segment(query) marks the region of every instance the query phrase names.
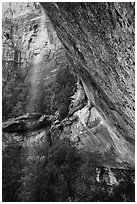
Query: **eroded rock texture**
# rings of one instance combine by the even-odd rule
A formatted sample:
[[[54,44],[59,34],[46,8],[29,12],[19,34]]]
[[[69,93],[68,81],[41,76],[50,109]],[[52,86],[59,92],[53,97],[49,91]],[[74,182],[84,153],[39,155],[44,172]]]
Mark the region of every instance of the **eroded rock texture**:
[[[102,147],[102,151],[107,148],[111,147],[112,142],[124,161],[125,162],[133,163],[134,147],[134,93],[135,89],[134,78],[134,12],[134,3],[108,3],[42,3],[41,4],[50,18],[59,37],[67,51],[67,54],[72,66],[78,74],[83,85],[88,99],[94,107],[91,111],[92,122],[95,122],[95,119],[100,118],[102,122],[97,131],[99,132],[95,138],[95,140],[100,139],[101,143],[98,143],[99,149]],[[79,118],[82,117],[81,113],[79,113]],[[105,138],[109,136],[110,140]],[[87,110],[83,110],[84,113]],[[102,145],[102,139],[104,144]]]
[[[66,56],[64,48],[57,35],[49,19],[45,14],[40,5],[38,5],[35,3],[3,3],[3,72],[3,119],[5,120],[9,118],[23,114],[27,112],[39,112],[48,114],[52,112],[51,104],[53,103],[56,94],[53,89],[55,89],[56,85],[56,77],[59,82],[60,73],[64,72],[63,70],[67,69],[68,76],[70,74],[69,69],[70,65]],[[68,83],[66,79],[66,84]],[[68,79],[67,73],[66,75]]]
[[[40,3],[18,3],[3,3],[3,41],[3,70],[3,133],[3,201],[32,201],[36,202],[73,201],[134,201],[134,169],[135,139],[134,130],[135,110],[134,57],[134,36],[135,28],[134,24],[135,18],[134,3],[89,2],[89,3],[51,3],[44,2]]]

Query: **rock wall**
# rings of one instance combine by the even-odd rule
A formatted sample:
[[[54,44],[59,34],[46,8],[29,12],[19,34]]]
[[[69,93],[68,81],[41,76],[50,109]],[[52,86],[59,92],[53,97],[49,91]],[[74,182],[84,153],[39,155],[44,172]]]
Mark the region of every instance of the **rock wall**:
[[[56,201],[102,201],[134,201],[134,188],[135,180],[134,173],[135,157],[134,130],[134,3],[49,3],[43,2],[41,7],[39,3],[3,3],[3,55],[2,59],[3,65],[3,117],[4,121],[2,125],[3,171],[3,201],[37,201],[41,202]]]
[[[59,71],[69,67],[68,60],[66,56],[64,48],[57,35],[49,19],[45,14],[43,10],[39,4],[33,3],[3,3],[3,116],[8,115],[4,118],[16,116],[26,112],[38,112],[41,106],[40,101],[49,100],[49,107],[45,107],[45,109],[50,109],[50,103],[53,98],[53,93],[51,93],[50,99],[46,99],[46,95],[45,90],[49,90],[52,85],[56,81],[56,77]],[[14,101],[14,104],[9,104],[9,101]]]
[[[9,8],[3,13],[3,64],[3,73],[5,72],[3,79],[3,95],[5,98],[6,107],[10,108],[13,116],[28,112],[37,112],[56,115],[56,118],[61,122],[65,117],[65,121],[73,121],[66,127],[68,123],[63,123],[63,133],[60,137],[69,137],[72,141],[76,141],[79,148],[84,148],[89,151],[98,151],[104,155],[104,161],[105,165],[120,166],[134,166],[134,49],[134,4],[130,3],[126,4],[120,3],[41,3],[46,12],[46,16],[40,4],[28,3],[21,4],[23,8],[17,3],[14,4],[9,4]],[[69,72],[70,68],[77,76],[77,82],[75,86],[75,77]],[[14,104],[10,104],[14,97]]]
[[[94,106],[94,110],[91,108],[91,117],[95,119],[99,117],[102,121],[103,126],[106,128],[112,140],[117,152],[119,152],[124,162],[134,163],[133,159],[134,155],[134,115],[135,109],[134,104],[135,100],[134,98],[135,88],[134,77],[135,71],[134,67],[135,63],[134,60],[134,31],[135,12],[134,3],[113,3],[109,2],[101,3],[48,3],[42,2],[41,5],[42,5],[53,24],[58,36],[62,42],[67,51],[67,56],[73,67],[78,74],[85,90],[89,103]],[[102,133],[106,137],[107,133],[105,129],[98,132],[100,132],[97,137],[101,140],[103,139],[105,146],[102,146],[103,150],[107,148],[107,144],[103,138]],[[83,109],[82,113],[77,113],[80,121],[83,114],[85,118],[85,109]],[[88,137],[92,137],[88,133]],[[111,143],[109,140],[109,144],[111,147]]]

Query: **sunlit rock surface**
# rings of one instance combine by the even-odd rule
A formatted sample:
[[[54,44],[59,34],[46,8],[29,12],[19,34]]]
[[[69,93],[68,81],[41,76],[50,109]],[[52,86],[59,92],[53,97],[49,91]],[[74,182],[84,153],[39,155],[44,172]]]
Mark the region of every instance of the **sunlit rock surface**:
[[[4,20],[10,19],[3,30],[8,34],[6,28],[19,20],[23,23],[24,27],[17,23],[18,27],[15,31],[10,33],[12,36],[7,39],[3,38],[4,50],[6,54],[4,60],[9,58],[9,54],[13,53],[13,61],[15,65],[16,47],[22,51],[16,53],[20,56],[17,65],[18,69],[26,73],[24,80],[29,90],[25,107],[27,112],[37,112],[40,105],[43,110],[40,114],[50,109],[55,110],[51,112],[60,121],[65,118],[70,121],[70,117],[74,118],[69,125],[64,123],[62,127],[68,137],[77,143],[79,148],[84,148],[89,151],[100,151],[104,156],[104,163],[109,166],[134,166],[134,49],[134,19],[132,22],[130,17],[134,17],[134,4],[100,3],[75,3],[70,4],[64,3],[41,3],[49,18],[45,14],[40,5],[22,5],[28,8],[25,14],[21,11],[12,13],[10,8],[4,16]],[[18,118],[11,124],[4,129],[13,132],[21,129],[22,125],[24,131],[29,131],[42,128],[36,119],[31,124],[27,121],[24,127],[23,116],[20,117],[22,121],[18,123]],[[52,86],[52,84],[60,88],[56,91],[52,93],[52,88],[47,89],[51,92],[49,106],[44,107],[40,104],[45,100],[46,94],[45,90],[48,85]],[[75,86],[69,79],[69,74],[64,80],[64,76],[67,71],[70,63],[75,73],[77,82]],[[8,43],[10,40],[13,44],[12,51],[6,52],[10,47]],[[20,37],[13,43],[13,36],[17,37],[16,32],[20,33]],[[17,75],[13,81],[9,80],[11,84],[17,83],[17,79],[19,75]],[[27,70],[24,63],[32,65]],[[4,91],[8,86],[8,79],[5,84]],[[68,80],[68,85],[62,85]],[[109,23],[105,30],[106,22]],[[66,58],[65,48],[68,54]],[[119,60],[120,55],[124,56]],[[67,89],[71,84],[72,88]],[[75,9],[70,9],[72,5]],[[68,90],[71,92],[67,96]],[[18,41],[18,47],[15,46]],[[14,8],[16,3],[12,5]],[[100,19],[101,13],[103,17]],[[22,65],[18,66],[22,61]],[[12,16],[8,17],[9,13]],[[128,47],[127,43],[131,44]],[[51,13],[55,11],[54,15]],[[52,21],[53,25],[49,22]],[[62,84],[58,84],[62,81]]]
[[[127,4],[121,3],[71,3],[41,3],[49,18],[45,14],[39,4],[22,4],[23,8],[17,7],[19,10],[14,9],[18,3],[9,5],[9,10],[5,10],[3,17],[4,24],[3,45],[4,49],[3,54],[3,61],[7,67],[11,62],[14,69],[16,66],[20,73],[10,71],[13,77],[8,80],[6,72],[3,78],[6,82],[3,87],[4,94],[9,92],[11,95],[11,90],[8,83],[12,86],[16,85],[21,76],[20,86],[25,83],[27,91],[25,104],[20,104],[28,112],[40,112],[41,115],[50,109],[50,114],[56,115],[55,117],[60,121],[65,118],[69,121],[71,117],[76,119],[69,124],[68,135],[65,122],[63,125],[66,133],[72,140],[77,141],[79,147],[84,148],[89,151],[98,151],[105,155],[107,165],[134,166],[134,20],[130,21],[134,16],[134,3]],[[29,123],[29,119],[24,123],[22,115],[19,123],[17,118],[12,123],[4,129],[13,132],[19,130],[30,131],[36,128],[40,129],[39,123],[35,118],[33,123]],[[68,77],[72,78],[71,75],[67,75],[70,66],[70,62],[76,76],[76,86]],[[50,85],[47,91],[51,92],[49,103],[45,108],[41,105],[46,99],[46,94],[45,89]],[[24,6],[28,9],[23,14]],[[16,98],[14,104],[18,104],[17,109],[20,101],[16,102]],[[110,158],[111,162],[107,159],[109,154]],[[69,82],[64,87],[65,81]],[[68,54],[66,58],[65,48]],[[5,66],[3,71],[7,71]],[[57,91],[52,91],[57,87]],[[53,89],[49,88],[54,85]],[[21,77],[25,72],[25,76]],[[16,105],[14,111],[16,113]],[[72,5],[75,8],[71,9]],[[50,19],[54,25],[51,24]],[[30,67],[27,68],[25,64]]]
[[[3,66],[3,123],[2,127],[3,133],[2,139],[3,139],[2,145],[4,154],[4,163],[7,158],[16,159],[14,153],[18,152],[19,167],[10,168],[7,164],[4,166],[5,176],[4,184],[14,185],[7,180],[7,175],[14,172],[18,169],[21,174],[18,178],[19,184],[19,195],[18,199],[22,201],[29,201],[35,198],[35,192],[32,196],[31,194],[35,188],[39,191],[39,187],[36,179],[40,177],[39,167],[43,165],[44,169],[51,173],[51,177],[56,173],[54,164],[51,158],[56,158],[56,152],[60,151],[61,155],[57,158],[62,160],[65,150],[61,150],[62,145],[62,141],[68,141],[84,159],[83,154],[90,155],[92,163],[90,163],[89,170],[87,167],[89,160],[84,160],[84,164],[87,170],[92,171],[85,186],[81,188],[84,183],[78,183],[78,192],[82,188],[82,195],[87,186],[88,181],[94,193],[102,185],[103,189],[107,184],[107,193],[111,195],[116,186],[124,188],[123,193],[119,192],[120,196],[125,196],[121,198],[126,202],[131,193],[132,201],[134,198],[134,174],[135,134],[134,119],[135,103],[134,93],[135,89],[134,78],[134,22],[135,18],[134,13],[134,3],[91,3],[52,3],[42,2],[41,4],[35,3],[17,2],[19,3],[3,3],[3,36],[2,40],[3,46],[3,54],[2,58]],[[54,176],[62,182],[62,167],[57,166],[57,175]],[[67,201],[76,201],[80,198],[76,196],[76,200],[70,196]],[[80,166],[82,169],[83,177],[88,176],[84,173],[84,166]],[[47,167],[43,162],[47,160],[51,164]],[[132,186],[131,192],[126,192],[129,186]],[[45,190],[39,193],[45,196]],[[74,181],[77,193],[77,182]],[[54,186],[54,178],[50,184]],[[48,185],[43,179],[42,184]],[[124,193],[129,193],[126,198]],[[45,172],[42,171],[45,180]],[[61,191],[57,187],[57,192]],[[48,193],[51,189],[46,189]],[[121,187],[123,184],[128,186]]]
[[[49,100],[49,105],[53,101],[54,95],[52,92],[50,99],[45,98],[47,94],[44,90],[48,91],[53,84],[55,83],[58,72],[66,68],[66,66],[69,67],[68,63],[63,46],[58,37],[49,19],[45,14],[40,5],[38,5],[35,3],[4,3],[3,6],[3,73],[3,112],[5,116],[12,117],[17,116],[26,112],[41,112],[46,110],[41,110],[42,106],[40,101]],[[50,109],[50,105],[44,108],[46,109]],[[9,104],[10,99],[14,104]],[[6,108],[8,113],[6,113]]]

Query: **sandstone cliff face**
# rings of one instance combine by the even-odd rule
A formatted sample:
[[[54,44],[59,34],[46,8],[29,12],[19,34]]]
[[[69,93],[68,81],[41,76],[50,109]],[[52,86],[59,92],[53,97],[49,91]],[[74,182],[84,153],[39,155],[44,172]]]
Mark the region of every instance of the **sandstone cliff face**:
[[[3,55],[2,59],[3,65],[3,147],[4,174],[3,179],[4,201],[54,201],[95,201],[129,201],[134,200],[134,158],[135,148],[134,121],[135,101],[134,94],[135,90],[134,75],[134,19],[134,3],[49,3],[3,3]],[[14,174],[18,170],[17,181],[6,176]],[[14,194],[7,197],[9,191],[8,186]],[[130,187],[132,192],[127,192]],[[15,191],[19,194],[16,198]],[[12,169],[14,161],[16,165]],[[17,153],[17,162],[15,153]]]
[[[6,115],[6,108],[8,113],[8,117],[18,116],[19,115],[28,112],[40,112],[51,111],[50,104],[54,99],[54,95],[51,90],[51,96],[47,96],[51,86],[55,83],[57,75],[59,71],[69,67],[68,60],[65,55],[65,51],[49,19],[42,10],[41,6],[34,3],[11,3],[3,4],[3,116]],[[49,100],[46,104],[44,109],[44,101]],[[10,100],[15,102],[12,104],[8,104]],[[45,97],[49,97],[48,99]]]
[[[100,118],[102,124],[96,139],[103,140],[105,144],[105,146],[95,142],[96,145],[102,146],[103,150],[112,146],[110,140],[108,146],[103,137],[110,134],[110,139],[116,148],[116,151],[120,153],[125,163],[127,160],[133,164],[134,146],[134,98],[135,87],[134,80],[134,19],[134,3],[41,3],[41,4],[50,18],[59,37],[67,51],[67,54],[72,66],[79,75],[89,101],[95,107],[91,109],[91,122],[95,121],[95,119]],[[79,119],[83,116],[79,114]],[[83,115],[84,113],[86,110],[83,110]]]
[[[41,4],[50,18],[54,26],[52,26],[49,19],[45,14],[39,4],[22,4],[23,8],[13,9],[20,4],[16,3],[9,6],[9,10],[5,11],[3,19],[4,24],[3,31],[3,55],[4,69],[5,73],[3,78],[4,84],[3,93],[9,93],[8,100],[17,92],[19,96],[14,101],[14,110],[12,114],[18,115],[27,112],[35,112],[55,114],[60,121],[66,117],[65,121],[74,120],[70,118],[76,118],[76,122],[63,122],[63,134],[75,141],[79,148],[84,148],[89,151],[98,151],[104,155],[104,164],[108,166],[134,166],[134,49],[134,20],[130,21],[134,16],[134,4],[101,3],[75,3],[70,4],[64,3],[43,3]],[[71,76],[68,72],[70,65],[77,76],[77,84],[75,87],[75,80],[70,81]],[[15,86],[20,84],[21,87],[11,96],[11,89]],[[25,103],[21,104],[20,99],[25,96]],[[21,89],[25,93],[20,96]],[[55,8],[55,15],[51,14]],[[20,106],[21,111],[16,113]],[[30,130],[34,128],[26,126]],[[25,90],[22,83],[25,83]],[[12,70],[8,70],[9,65]],[[7,75],[7,70],[11,74]],[[50,95],[46,95],[50,92]]]
[[[8,108],[10,99],[15,98],[13,104],[10,108],[13,116],[28,112],[33,112],[53,114],[60,122],[63,118],[63,136],[68,137],[80,147],[92,152],[97,151],[104,155],[104,164],[108,166],[134,166],[134,19],[134,4],[116,3],[54,3],[41,3],[50,19],[45,14],[39,4],[31,3],[24,3],[21,8],[18,3],[8,5],[4,11],[3,16],[3,98]],[[17,126],[21,127],[22,125],[29,130],[33,130],[30,124],[17,125],[18,117],[12,126],[10,121],[7,131],[14,132]],[[70,66],[76,76],[72,81],[73,75],[69,74]],[[20,103],[22,98],[24,98],[24,103]],[[77,82],[75,86],[75,78],[77,78]],[[14,97],[18,92],[18,98]],[[20,95],[21,90],[24,94]]]

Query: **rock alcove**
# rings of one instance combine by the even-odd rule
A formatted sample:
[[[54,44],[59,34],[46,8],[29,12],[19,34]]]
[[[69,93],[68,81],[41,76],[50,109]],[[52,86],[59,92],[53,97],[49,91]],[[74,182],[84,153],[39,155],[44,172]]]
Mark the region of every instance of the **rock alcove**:
[[[12,192],[7,199],[6,193],[9,189],[7,183],[10,183],[10,176],[13,174],[12,169],[8,173],[5,169],[8,169],[5,164],[3,178],[3,201],[48,201],[134,201],[134,171],[135,163],[134,159],[135,149],[135,129],[134,125],[135,117],[135,106],[134,59],[135,7],[134,3],[102,2],[95,2],[51,3],[46,2],[38,3],[23,3],[3,3],[3,17],[2,21],[3,29],[3,55],[2,59],[3,67],[3,155],[3,163],[9,157],[10,161],[14,161],[17,166],[14,171],[19,170],[19,174],[11,186],[17,186],[16,193]],[[51,167],[51,172],[55,170],[55,178],[53,173],[51,181],[57,187],[42,185],[42,187],[36,185],[37,181],[33,184],[32,180],[38,178],[39,183],[44,177],[48,180],[47,174]],[[12,148],[16,150],[20,161],[20,165],[9,155],[14,155]],[[74,172],[89,178],[89,183],[79,177],[73,177]],[[93,188],[93,198],[88,189],[88,185]],[[131,187],[132,192],[128,194],[127,185]],[[78,156],[83,163],[78,162],[79,167],[76,165]],[[85,185],[85,190],[79,188],[81,185]],[[67,193],[65,194],[62,187],[64,185]],[[53,198],[50,197],[50,191],[53,191]],[[62,155],[67,155],[65,162]],[[88,167],[92,173],[85,171]],[[75,156],[71,158],[71,150]],[[10,174],[8,182],[5,178]],[[37,196],[33,194],[33,190],[37,192]],[[70,165],[71,161],[73,165],[76,170]],[[46,169],[45,175],[42,168]],[[50,161],[54,161],[51,166],[50,165]],[[31,183],[27,188],[27,182]],[[104,196],[99,198],[99,194]],[[9,154],[10,150],[13,154]],[[63,168],[68,170],[60,170]],[[103,191],[103,188],[108,190]]]

